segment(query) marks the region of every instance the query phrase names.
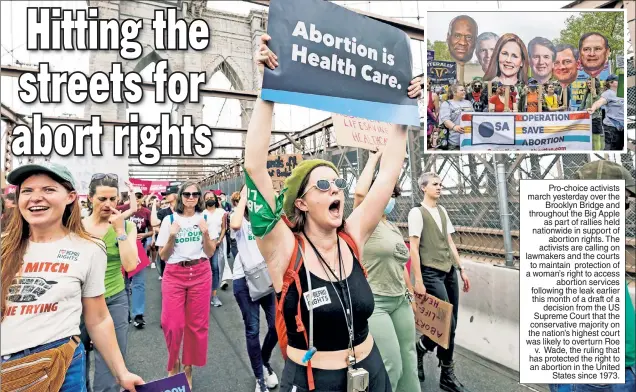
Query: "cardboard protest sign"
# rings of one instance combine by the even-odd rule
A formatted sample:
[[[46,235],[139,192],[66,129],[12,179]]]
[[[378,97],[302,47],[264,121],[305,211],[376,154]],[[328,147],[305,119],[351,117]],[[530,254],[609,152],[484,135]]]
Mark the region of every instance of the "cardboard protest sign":
[[[292,171],[303,159],[302,154],[289,154],[287,155],[272,155],[268,156],[267,165],[267,169],[271,178],[276,191],[280,191],[286,178],[290,176]]]
[[[407,90],[412,78],[412,57],[410,40],[403,31],[341,7],[330,2],[319,0],[271,0],[269,10],[268,33],[272,38],[268,46],[278,57],[279,66],[273,70],[265,68],[261,97],[265,100],[301,106],[374,120],[407,125],[419,125],[419,120],[416,100],[407,97]]]
[[[591,118],[587,112],[545,112],[541,113],[468,113],[462,114],[461,125],[464,129],[464,133],[460,135],[460,150],[488,150],[511,151],[529,150],[534,151],[561,150],[592,150]]]
[[[392,124],[347,116],[332,114],[332,120],[338,145],[345,146],[356,147],[375,151],[377,147],[386,145],[388,140],[387,135]]]
[[[451,320],[453,313],[453,305],[429,294],[425,294],[424,296],[416,295],[415,300],[416,305],[415,318],[416,328],[424,335],[428,337],[442,347],[448,349],[449,344]]]
[[[185,373],[179,373],[179,374],[169,377],[141,385],[135,387],[137,392],[191,392]],[[129,392],[127,389],[125,392]]]
[[[431,82],[437,84],[450,84],[457,80],[457,71],[455,62],[443,61],[429,61],[427,67],[427,76],[431,78]]]

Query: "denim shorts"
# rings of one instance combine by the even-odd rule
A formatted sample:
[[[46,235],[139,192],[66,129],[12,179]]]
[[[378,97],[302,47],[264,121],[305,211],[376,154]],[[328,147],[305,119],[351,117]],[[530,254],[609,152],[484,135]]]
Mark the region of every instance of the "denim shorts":
[[[66,374],[64,382],[59,392],[86,392],[86,353],[83,344],[80,343],[74,352],[72,361]],[[61,339],[12,354],[3,356],[1,358],[2,363],[23,358],[30,354],[37,353],[61,346],[69,341],[70,337]]]

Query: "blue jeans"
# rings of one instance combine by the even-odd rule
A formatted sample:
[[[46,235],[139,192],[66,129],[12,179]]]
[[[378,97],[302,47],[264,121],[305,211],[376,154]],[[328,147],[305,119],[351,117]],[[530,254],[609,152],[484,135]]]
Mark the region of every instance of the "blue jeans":
[[[59,392],[86,392],[86,381],[85,377],[86,373],[86,353],[83,344],[80,342],[74,353],[73,358],[67,372],[62,386]],[[59,340],[29,349],[23,351],[19,353],[13,354],[6,361],[4,355],[2,358],[2,363],[8,362],[22,358],[30,354],[45,351],[52,348],[58,347],[68,342],[70,338],[64,338]]]
[[[214,291],[218,289],[220,285],[219,254],[219,248],[221,247],[217,247],[214,253],[210,258],[210,262],[212,271],[212,290]]]
[[[250,296],[248,287],[245,278],[233,280],[233,291],[242,314],[245,326],[245,330],[247,349],[253,371],[256,378],[259,379],[263,378],[263,365],[268,364],[271,357],[271,354],[278,341],[275,325],[275,298],[273,293],[256,301],[252,301]],[[265,314],[268,326],[268,331],[261,349],[259,336],[260,328],[260,307],[262,307]]]
[[[126,286],[126,291],[129,295],[129,305],[131,312],[131,319],[138,315],[144,315],[145,309],[145,283],[146,267],[131,278],[125,280]]]
[[[129,309],[126,292],[124,290],[112,296],[105,299],[110,314],[114,324],[117,342],[121,353],[125,360],[126,356],[128,333],[128,319]],[[120,390],[115,378],[111,373],[107,365],[105,360],[99,351],[95,349],[95,370],[93,382],[93,392],[119,392]],[[91,366],[87,360],[87,366]]]
[[[632,392],[636,391],[636,366],[625,368],[625,384],[550,384],[550,391],[553,392]]]

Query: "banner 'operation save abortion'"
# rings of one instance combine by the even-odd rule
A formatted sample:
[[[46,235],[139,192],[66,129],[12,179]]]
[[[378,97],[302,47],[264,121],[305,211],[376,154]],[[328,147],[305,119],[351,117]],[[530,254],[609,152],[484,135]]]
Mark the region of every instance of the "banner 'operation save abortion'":
[[[536,151],[559,150],[563,151],[572,150],[579,151],[592,149],[591,116],[586,112],[560,112],[556,113],[482,113],[462,114],[461,125],[465,130],[460,136],[461,141],[460,150],[489,150],[512,151],[525,150]]]
[[[408,99],[407,92],[412,76],[412,58],[409,38],[403,31],[323,0],[271,0],[269,10],[268,33],[272,38],[268,46],[278,57],[279,66],[273,70],[265,68],[261,97],[266,100],[312,108],[351,116],[392,123],[420,126],[416,100]]]

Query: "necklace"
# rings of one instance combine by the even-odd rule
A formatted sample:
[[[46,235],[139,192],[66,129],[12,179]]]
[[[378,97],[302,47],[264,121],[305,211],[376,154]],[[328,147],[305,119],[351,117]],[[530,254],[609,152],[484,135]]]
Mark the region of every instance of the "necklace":
[[[342,297],[336,288],[333,281],[330,278],[330,283],[338,299],[344,314],[346,326],[348,330],[349,340],[348,348],[350,353],[350,357],[354,363],[356,362],[353,344],[354,336],[354,322],[352,308],[352,304],[348,279],[343,279],[345,274],[339,238],[337,244],[337,249],[340,280],[331,269],[328,264],[306,234],[303,233],[314,251],[321,264],[326,275],[330,276],[324,266],[328,268],[334,278],[339,284]],[[345,296],[345,287],[347,292]]]

